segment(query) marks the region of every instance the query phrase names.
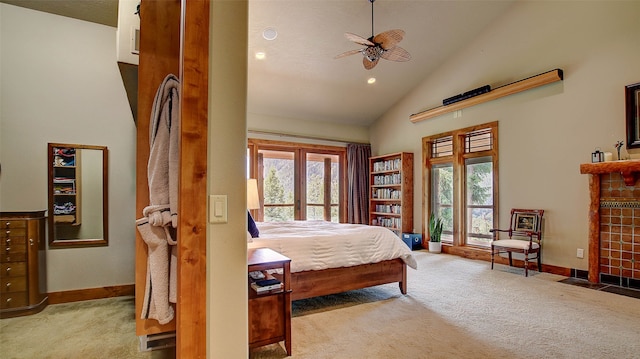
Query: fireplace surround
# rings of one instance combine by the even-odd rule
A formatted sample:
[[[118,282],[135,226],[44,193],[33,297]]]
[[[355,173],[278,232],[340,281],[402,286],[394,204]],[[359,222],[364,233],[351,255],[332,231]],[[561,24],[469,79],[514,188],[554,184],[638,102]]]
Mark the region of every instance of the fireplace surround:
[[[588,281],[594,283],[605,283],[640,289],[640,180],[640,160],[617,161],[582,164],[580,170],[582,174],[589,174],[590,205],[589,210],[589,260]]]

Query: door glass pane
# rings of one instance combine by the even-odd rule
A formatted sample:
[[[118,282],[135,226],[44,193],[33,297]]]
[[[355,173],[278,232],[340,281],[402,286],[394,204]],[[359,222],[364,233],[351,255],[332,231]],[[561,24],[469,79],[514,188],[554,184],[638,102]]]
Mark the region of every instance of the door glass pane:
[[[331,216],[330,220],[333,222],[339,222],[339,197],[340,199],[339,192],[339,156],[335,155],[336,156],[332,156],[331,169]]]
[[[432,186],[431,191],[432,209],[436,216],[443,220],[443,232],[441,238],[442,242],[453,243],[453,165],[450,163],[433,166],[431,171],[432,175]],[[428,218],[426,218],[424,223],[428,223]]]
[[[466,243],[470,245],[475,245],[489,247],[491,240],[491,234],[489,231],[493,226],[493,169],[491,157],[484,157],[480,158],[468,159],[465,162],[466,178],[466,202],[467,206],[466,217],[467,234]]]
[[[335,155],[308,153],[306,157],[306,211],[308,220],[324,220],[338,222],[338,163],[339,157]],[[330,201],[325,201],[325,194],[330,194]],[[333,204],[335,204],[335,212],[333,209]]]
[[[263,185],[264,197],[264,222],[294,220],[294,156],[293,152],[265,150],[258,151],[263,155],[263,161],[264,171],[263,175],[264,181]]]
[[[306,169],[306,200],[307,206],[306,211],[308,220],[324,220],[324,195],[325,191],[324,184],[324,157],[307,154]]]

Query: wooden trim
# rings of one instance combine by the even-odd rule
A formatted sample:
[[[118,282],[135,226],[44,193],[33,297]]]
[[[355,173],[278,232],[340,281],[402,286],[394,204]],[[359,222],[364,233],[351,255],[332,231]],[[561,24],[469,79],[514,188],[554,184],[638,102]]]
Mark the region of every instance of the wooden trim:
[[[534,76],[494,89],[487,93],[483,94],[445,106],[441,106],[410,115],[410,119],[412,123],[416,123],[425,120],[486,102],[534,88],[555,82],[563,80],[563,71],[560,69],[556,69]]]
[[[135,291],[133,283],[128,285],[123,285],[104,287],[93,288],[76,290],[53,292],[48,293],[49,300],[49,304],[57,304],[106,298],[125,296],[133,296]]]
[[[207,177],[209,78],[209,24],[210,0],[190,1],[182,0],[183,8],[181,62],[181,84],[180,147],[179,204],[177,286],[178,299],[177,304],[177,331],[176,352],[178,358],[206,358],[207,340],[206,312],[207,308],[207,255],[206,250],[207,202],[203,200],[207,194]]]

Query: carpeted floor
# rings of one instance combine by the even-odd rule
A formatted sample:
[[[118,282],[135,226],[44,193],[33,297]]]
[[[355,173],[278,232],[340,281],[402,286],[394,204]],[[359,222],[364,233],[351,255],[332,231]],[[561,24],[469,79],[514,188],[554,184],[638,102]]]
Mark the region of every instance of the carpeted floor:
[[[535,272],[525,279],[522,270],[499,265],[491,272],[488,262],[468,260],[444,254],[435,254],[419,251],[414,253],[419,263],[419,271],[408,269],[409,293],[405,296],[401,295],[396,284],[392,284],[330,296],[294,302],[292,325],[292,358],[518,358],[640,358],[640,300],[633,298],[558,282],[565,277]],[[251,358],[285,358],[284,350],[278,345],[271,345],[252,351]]]
[[[640,358],[640,299],[615,294],[560,282],[564,277],[534,271],[527,279],[522,274],[522,270],[499,265],[491,272],[488,262],[468,260],[453,256],[416,251],[419,270],[408,269],[409,293],[402,296],[396,283],[329,296],[293,302],[292,337],[292,358],[326,359],[377,358],[511,358],[520,359],[537,358]],[[171,350],[139,353],[139,342],[135,334],[134,305],[132,296],[48,306],[43,312],[34,315],[0,320],[0,358],[170,358],[174,356]],[[274,344],[251,351],[251,359],[285,358],[286,354],[280,345]]]
[[[111,298],[52,305],[47,306],[42,312],[33,315],[4,319],[0,320],[0,358],[7,359],[95,359],[99,358],[122,359],[151,358],[163,359],[174,358],[174,350],[161,350],[153,352],[141,352],[138,338],[135,334],[135,305],[133,296]]]

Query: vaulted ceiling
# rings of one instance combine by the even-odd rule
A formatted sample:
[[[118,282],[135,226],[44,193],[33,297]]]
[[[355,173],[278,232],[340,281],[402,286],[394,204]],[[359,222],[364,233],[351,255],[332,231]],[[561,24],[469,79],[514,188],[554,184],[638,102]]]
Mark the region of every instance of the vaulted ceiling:
[[[366,126],[373,122],[458,51],[466,46],[510,6],[514,0],[459,0],[443,1],[421,0],[376,0],[373,4],[373,34],[393,29],[403,29],[406,35],[399,45],[412,55],[409,62],[393,62],[382,59],[371,71],[364,68],[361,53],[335,60],[337,54],[364,47],[348,40],[343,33],[350,32],[368,39],[372,34],[372,5],[370,0],[249,0],[248,64],[248,112],[257,114],[295,119],[334,122]],[[111,26],[117,26],[117,0],[58,0],[54,1],[0,0],[7,3]],[[272,40],[264,39],[263,32],[276,30],[277,36]],[[224,49],[213,47],[211,56],[224,56]],[[255,58],[256,52],[263,52],[265,57],[262,61]],[[375,84],[366,84],[370,77],[376,77]]]

